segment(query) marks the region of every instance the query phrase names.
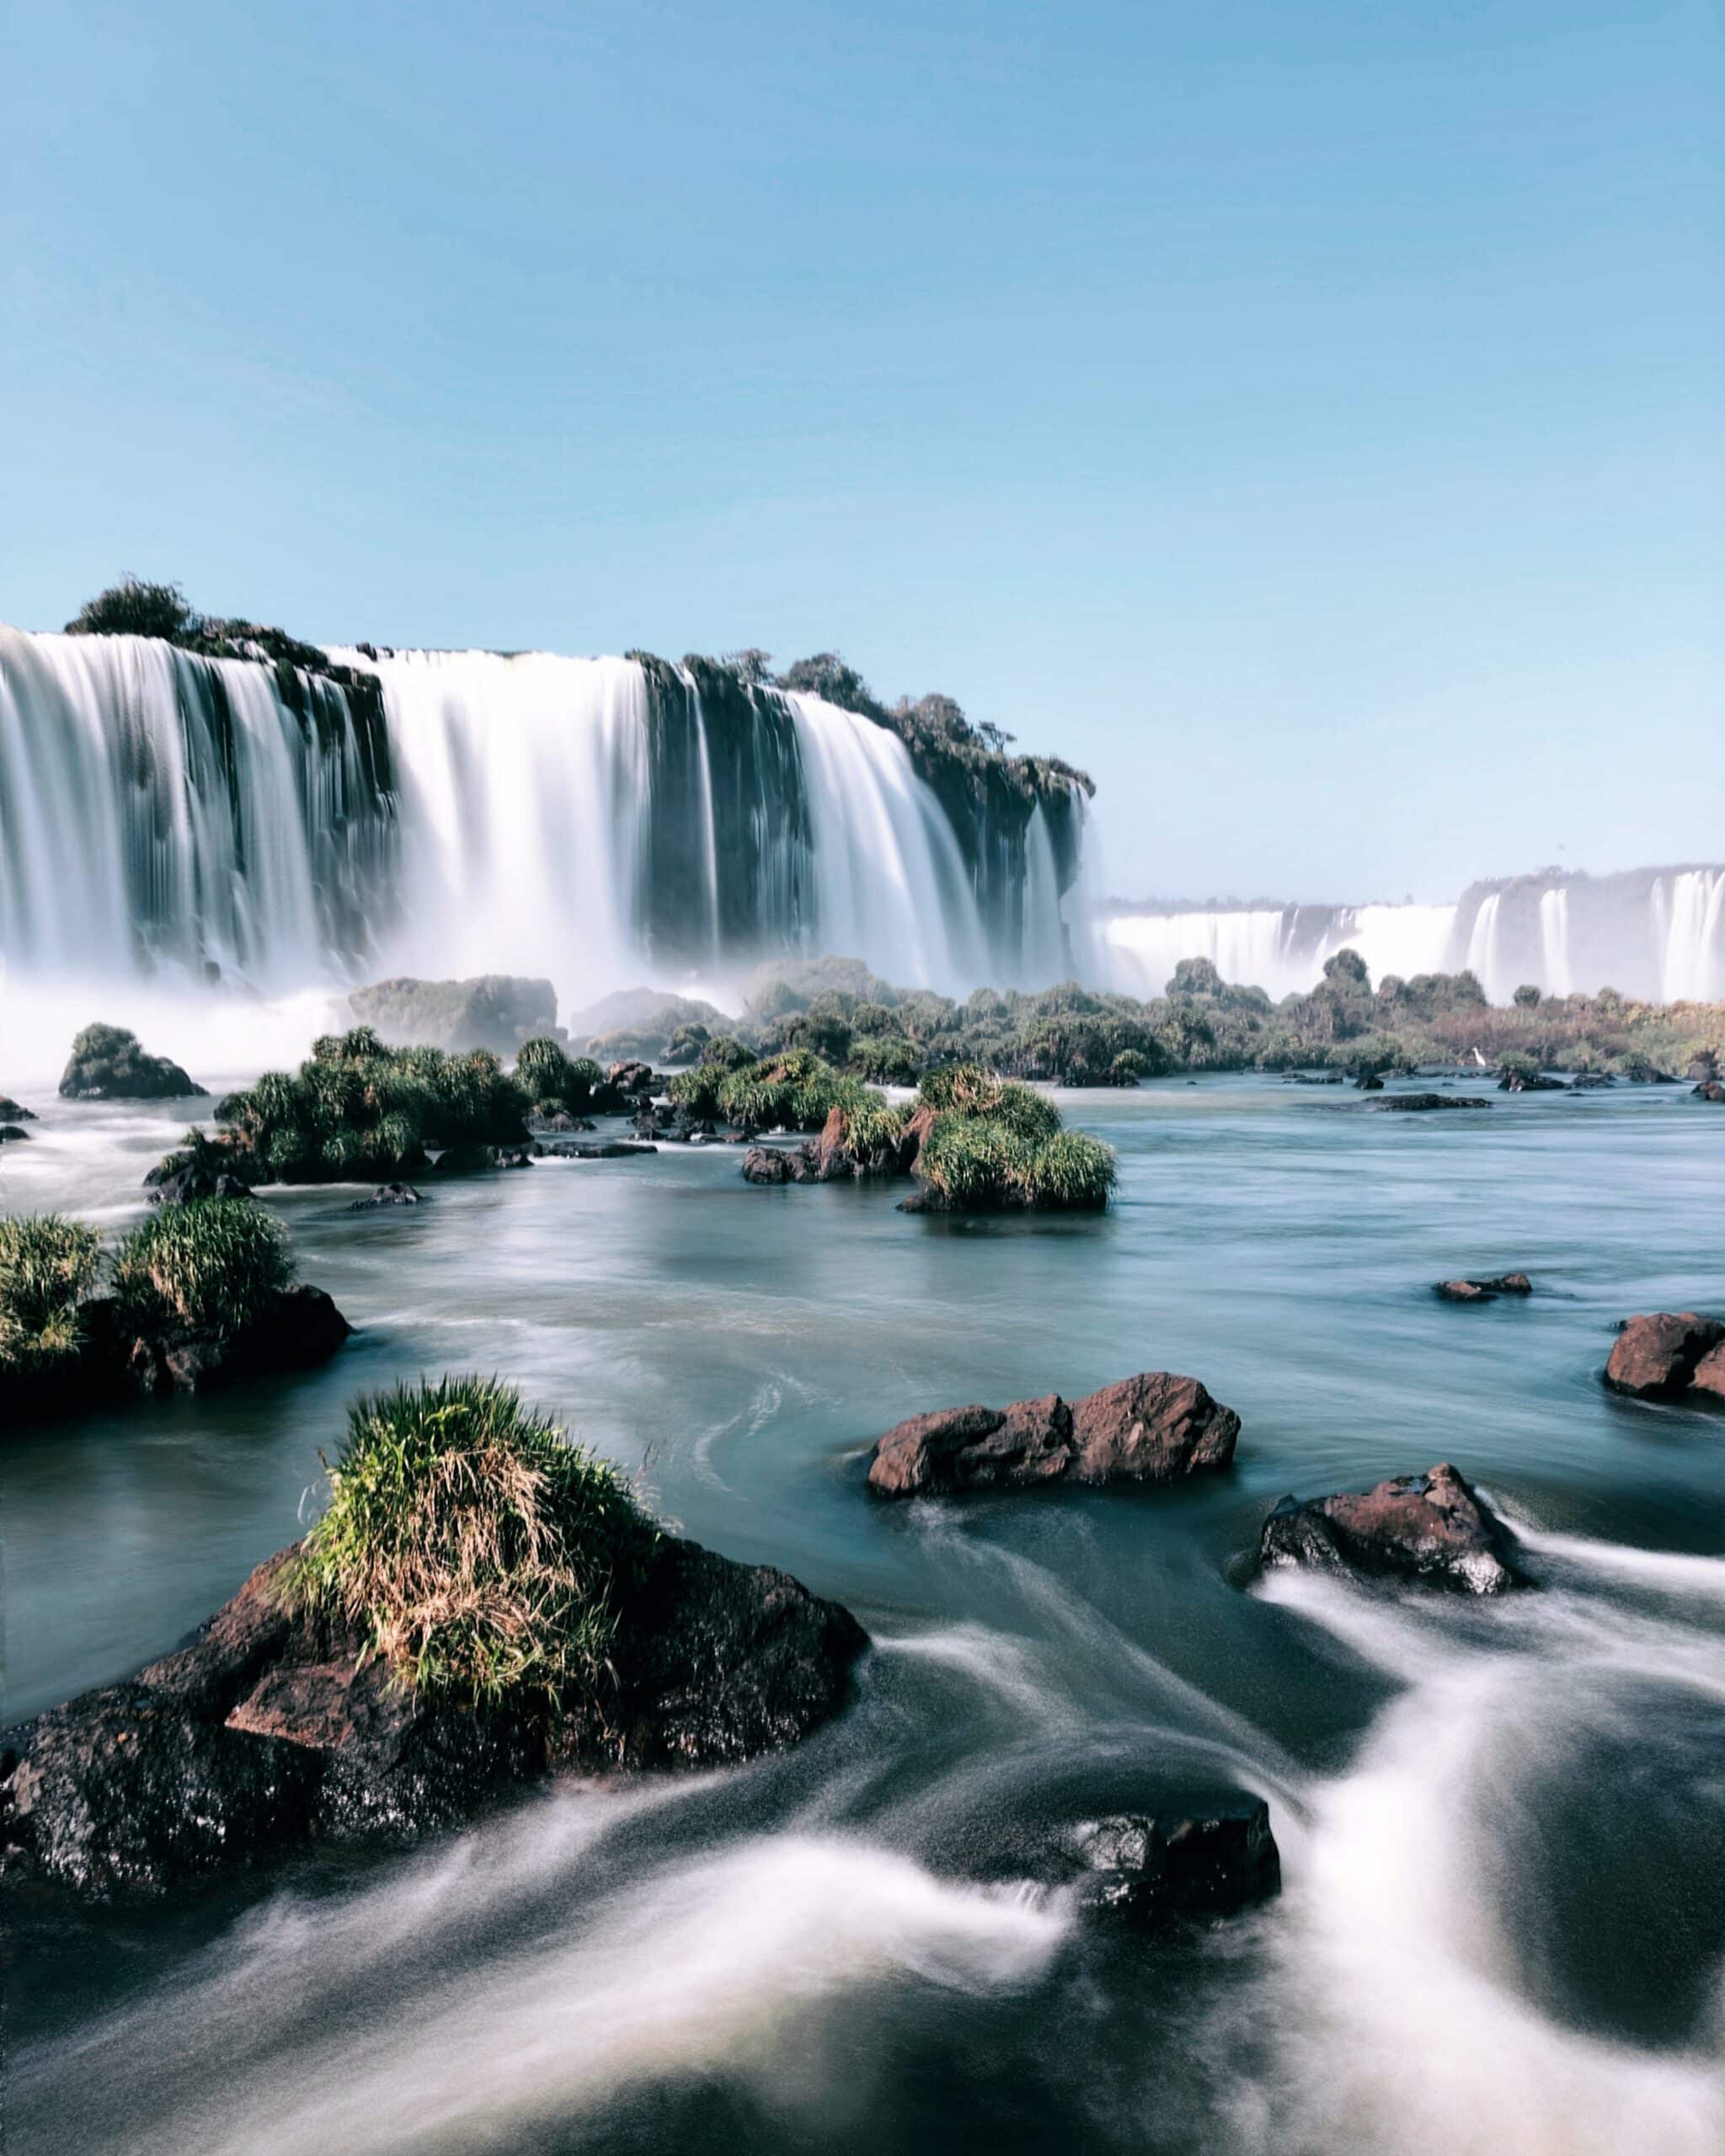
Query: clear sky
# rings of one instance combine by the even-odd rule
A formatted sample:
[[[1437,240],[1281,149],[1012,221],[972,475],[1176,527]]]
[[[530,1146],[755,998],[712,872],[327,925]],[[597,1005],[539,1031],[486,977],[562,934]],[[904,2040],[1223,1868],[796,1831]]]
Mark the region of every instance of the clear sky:
[[[1702,0],[796,0],[248,5],[61,1],[10,12],[3,133],[0,619],[51,627],[121,568],[177,579],[208,611],[252,613],[315,638],[595,650],[842,649],[885,695],[936,688],[1097,775],[1112,889],[1128,894],[1447,897],[1475,874],[1725,856],[1721,413],[1725,349],[1725,21]]]

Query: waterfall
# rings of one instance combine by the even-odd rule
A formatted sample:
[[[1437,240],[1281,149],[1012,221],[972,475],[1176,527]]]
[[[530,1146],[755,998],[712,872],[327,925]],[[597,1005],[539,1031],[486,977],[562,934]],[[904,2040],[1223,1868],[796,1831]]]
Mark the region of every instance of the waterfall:
[[[254,659],[203,659],[154,640],[0,632],[0,960],[12,980],[229,981],[274,995],[395,971],[445,978],[490,971],[548,975],[571,1001],[644,979],[727,986],[773,953],[856,955],[890,981],[964,994],[980,984],[1042,986],[1066,970],[1079,908],[1081,801],[1015,794],[984,841],[967,769],[920,766],[895,731],[810,695],[788,694],[703,660],[332,649],[329,675]]]
[[[1491,1001],[1503,1003],[1523,982],[1555,996],[1606,988],[1645,1001],[1725,999],[1725,867],[1632,870],[1600,877],[1551,872],[1473,886],[1454,905],[1153,906],[1115,911],[1103,923],[1110,970],[1119,986],[1140,995],[1160,994],[1179,958],[1207,956],[1227,980],[1263,987],[1274,997],[1310,990],[1327,959],[1345,945],[1359,951],[1373,979],[1467,969],[1476,974]]]
[[[322,972],[332,951],[362,961],[388,921],[397,833],[387,747],[338,686],[285,667],[195,657],[152,639],[24,635],[0,627],[0,953],[10,970],[116,980],[154,973],[199,982],[215,972],[270,990],[291,989]]]

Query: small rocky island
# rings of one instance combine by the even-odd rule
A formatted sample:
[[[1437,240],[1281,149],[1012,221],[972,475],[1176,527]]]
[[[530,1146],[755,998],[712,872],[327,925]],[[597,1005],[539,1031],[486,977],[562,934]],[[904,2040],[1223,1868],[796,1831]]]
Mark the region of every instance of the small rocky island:
[[[1360,1580],[1397,1579],[1477,1595],[1493,1595],[1529,1583],[1515,1557],[1514,1537],[1454,1465],[1441,1462],[1423,1473],[1386,1480],[1368,1492],[1342,1493],[1303,1502],[1284,1496],[1262,1529],[1258,1556],[1265,1569],[1300,1567]]]
[[[867,1636],[848,1613],[775,1568],[738,1564],[657,1528],[619,1476],[493,1381],[464,1378],[358,1402],[330,1482],[330,1506],[307,1537],[262,1564],[188,1646],[146,1666],[133,1680],[91,1691],[9,1733],[0,1753],[0,1826],[9,1864],[92,1898],[162,1894],[222,1868],[265,1862],[313,1843],[403,1844],[470,1820],[505,1796],[558,1769],[668,1770],[732,1764],[794,1743],[840,1710]]]

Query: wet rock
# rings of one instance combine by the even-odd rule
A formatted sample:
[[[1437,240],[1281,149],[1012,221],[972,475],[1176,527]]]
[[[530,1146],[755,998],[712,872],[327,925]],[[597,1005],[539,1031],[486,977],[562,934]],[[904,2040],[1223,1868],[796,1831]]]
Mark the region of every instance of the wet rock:
[[[353,1330],[326,1291],[308,1283],[297,1283],[276,1291],[251,1323],[227,1336],[184,1332],[133,1337],[126,1350],[125,1380],[128,1389],[148,1393],[207,1390],[245,1379],[317,1367],[332,1358]]]
[[[1372,1101],[1367,1104],[1368,1112],[1420,1113],[1449,1109],[1485,1109],[1492,1104],[1482,1097],[1418,1092],[1402,1095],[1386,1095],[1383,1099]]]
[[[195,1158],[175,1168],[164,1162],[152,1169],[144,1179],[149,1192],[148,1203],[156,1205],[185,1203],[215,1198],[251,1198],[251,1188],[240,1177],[206,1160]]]
[[[0,1118],[15,1123],[37,1119],[35,1113],[9,1097],[0,1096]]]
[[[1268,1805],[1261,1799],[1244,1794],[1194,1817],[1118,1813],[1073,1824],[1059,1838],[1051,1855],[1065,1865],[1080,1907],[1094,1916],[1139,1927],[1158,1928],[1178,1919],[1229,1916],[1280,1891],[1279,1853],[1271,1829]]]
[[[1608,1073],[1583,1072],[1574,1076],[1570,1082],[1571,1091],[1606,1089],[1613,1087],[1616,1081]]]
[[[652,1155],[658,1150],[654,1145],[619,1139],[591,1144],[563,1142],[538,1145],[535,1150],[538,1157],[589,1161],[609,1160]]]
[[[1454,1466],[1442,1462],[1423,1474],[1388,1480],[1364,1493],[1343,1493],[1300,1503],[1291,1495],[1280,1500],[1263,1529],[1258,1555],[1265,1568],[1297,1566],[1360,1578],[1397,1577],[1474,1594],[1496,1593],[1527,1582],[1514,1558],[1514,1538]]]
[[[1056,1395],[1016,1402],[1003,1410],[975,1405],[914,1417],[897,1425],[878,1441],[868,1473],[869,1487],[884,1497],[944,1494],[967,1489],[1034,1486],[1059,1481],[1095,1485],[1128,1481],[1159,1482],[1229,1465],[1241,1425],[1236,1414],[1215,1401],[1197,1379],[1153,1371],[1108,1386],[1070,1405]]]
[[[531,1112],[527,1119],[528,1129],[534,1135],[591,1133],[596,1127],[590,1118],[575,1115],[559,1107],[542,1105]]]
[[[1676,1399],[1688,1390],[1702,1360],[1725,1340],[1725,1325],[1693,1312],[1642,1314],[1622,1321],[1603,1378],[1609,1389],[1637,1398]]]
[[[1357,1090],[1372,1091],[1382,1091],[1384,1081],[1381,1076],[1375,1072],[1363,1071],[1354,1080],[1354,1085]]]
[[[618,1095],[633,1102],[644,1096],[649,1097],[659,1089],[651,1065],[634,1059],[612,1062],[607,1072],[607,1081]]]
[[[146,1054],[134,1034],[126,1029],[98,1023],[84,1028],[74,1039],[70,1059],[57,1089],[62,1097],[78,1100],[148,1100],[204,1096],[207,1090],[194,1082],[182,1067],[166,1058]]]
[[[466,1822],[556,1762],[684,1769],[734,1763],[794,1743],[841,1707],[866,1636],[848,1613],[772,1568],[745,1566],[668,1536],[619,1612],[616,1697],[549,1728],[539,1717],[429,1702],[394,1681],[344,1625],[296,1608],[286,1586],[294,1550],[266,1561],[187,1646],[147,1667],[133,1682],[88,1693],[13,1733],[0,1798],[0,1824],[12,1859],[88,1897],[164,1893],[221,1867],[277,1858],[311,1841],[398,1846]]]
[[[1725,1083],[1717,1079],[1707,1079],[1692,1087],[1692,1097],[1715,1104],[1725,1104]]]
[[[18,1123],[0,1123],[0,1144],[29,1140],[30,1134]]]
[[[1284,1074],[1284,1083],[1300,1086],[1339,1086],[1345,1082],[1344,1075],[1340,1070],[1315,1073],[1290,1071]]]
[[[531,1166],[532,1155],[526,1149],[465,1142],[446,1148],[431,1164],[439,1175],[469,1175]]]
[[[379,1187],[370,1197],[353,1201],[349,1209],[357,1213],[387,1208],[419,1204],[425,1202],[420,1193],[410,1184],[396,1181]]]
[[[1433,1291],[1443,1299],[1455,1302],[1476,1302],[1491,1300],[1504,1294],[1527,1295],[1532,1293],[1532,1283],[1528,1275],[1519,1272],[1475,1278],[1459,1278],[1437,1283]]]
[[[1507,1092],[1551,1091],[1568,1090],[1563,1080],[1539,1072],[1508,1071],[1503,1074],[1498,1080],[1498,1090]]]
[[[1725,1403],[1725,1344],[1721,1344],[1703,1355],[1692,1371],[1689,1381],[1691,1390]]]
[[[752,1184],[770,1187],[806,1179],[797,1171],[802,1165],[800,1151],[751,1144],[745,1154],[740,1170],[743,1178]]]

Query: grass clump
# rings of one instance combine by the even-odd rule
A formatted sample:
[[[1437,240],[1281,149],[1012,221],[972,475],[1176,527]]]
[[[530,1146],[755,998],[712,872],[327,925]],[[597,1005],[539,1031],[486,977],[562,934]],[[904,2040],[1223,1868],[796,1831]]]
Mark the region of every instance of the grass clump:
[[[94,1283],[99,1258],[99,1241],[95,1229],[54,1214],[0,1219],[0,1370],[12,1375],[40,1375],[76,1354],[83,1341],[78,1306]]]
[[[1114,1149],[1082,1133],[1063,1129],[1033,1151],[1021,1180],[1023,1203],[1036,1210],[1093,1210],[1105,1208],[1119,1179]]]
[[[774,1130],[817,1131],[823,1126],[831,1107],[838,1103],[844,1081],[841,1075],[809,1049],[793,1047],[731,1073],[720,1087],[718,1097],[720,1114],[747,1133]]]
[[[528,1100],[537,1105],[550,1105],[578,1115],[589,1112],[605,1080],[599,1064],[589,1057],[571,1058],[555,1039],[540,1036],[525,1042],[518,1051],[514,1074],[515,1082]]]
[[[344,1618],[403,1682],[421,1693],[477,1705],[516,1705],[555,1716],[579,1705],[601,1705],[608,1687],[620,1591],[650,1555],[656,1533],[618,1469],[579,1446],[499,1380],[457,1376],[359,1401],[351,1410],[346,1441],[329,1475],[330,1503],[304,1541],[290,1582],[296,1598]]]
[[[296,1074],[267,1073],[251,1087],[224,1099],[216,1111],[243,1181],[297,1182],[389,1178],[424,1167],[425,1148],[466,1144],[519,1145],[525,1140],[529,1096],[489,1049],[457,1054],[428,1047],[387,1049],[370,1027],[358,1027],[342,1035],[322,1037]]]
[[[146,1331],[169,1328],[227,1337],[242,1330],[260,1315],[268,1303],[293,1277],[294,1267],[282,1228],[263,1208],[245,1198],[202,1198],[158,1210],[126,1235],[114,1256],[114,1290],[132,1321]]]
[[[940,1065],[925,1075],[920,1090],[921,1102],[938,1113],[916,1159],[916,1171],[946,1209],[969,1211],[1023,1208],[1039,1210],[1100,1209],[1106,1206],[1118,1178],[1114,1149],[1082,1134],[1065,1131],[1055,1104],[1031,1086],[1006,1078],[977,1063]]]
[[[921,1145],[916,1161],[916,1173],[946,1207],[956,1210],[994,1210],[1022,1203],[1033,1155],[1032,1147],[1007,1124],[985,1118],[945,1113],[936,1120]]]
[[[1052,1102],[1028,1085],[1006,1079],[978,1064],[957,1064],[931,1070],[922,1080],[919,1096],[925,1105],[963,1117],[987,1118],[1003,1123],[1033,1146],[1049,1140],[1061,1128],[1060,1114]]]

